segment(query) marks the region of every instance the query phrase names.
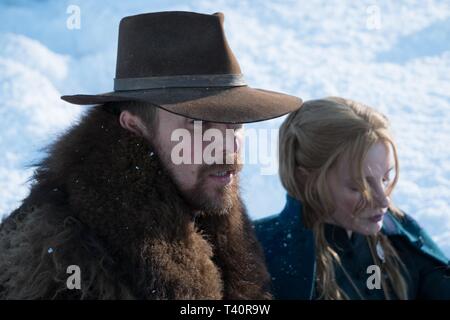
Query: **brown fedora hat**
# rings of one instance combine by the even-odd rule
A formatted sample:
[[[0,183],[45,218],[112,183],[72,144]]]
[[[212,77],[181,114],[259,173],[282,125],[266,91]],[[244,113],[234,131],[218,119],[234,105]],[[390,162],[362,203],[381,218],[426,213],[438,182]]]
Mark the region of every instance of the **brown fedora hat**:
[[[194,119],[226,123],[245,123],[271,119],[296,110],[301,106],[302,100],[296,97],[280,93],[247,87],[238,63],[226,40],[223,28],[224,15],[220,13],[211,15],[186,12],[158,12],[125,17],[120,22],[119,31],[116,73],[113,92],[94,95],[65,95],[60,98],[73,104],[86,105],[102,104],[107,102],[132,100],[148,102],[168,111]]]

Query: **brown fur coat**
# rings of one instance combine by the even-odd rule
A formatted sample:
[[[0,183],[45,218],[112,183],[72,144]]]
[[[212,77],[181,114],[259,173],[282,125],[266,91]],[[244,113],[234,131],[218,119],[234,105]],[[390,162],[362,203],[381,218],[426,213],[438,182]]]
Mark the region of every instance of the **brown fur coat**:
[[[238,194],[229,215],[211,215],[207,213],[195,218],[181,197],[147,141],[120,127],[117,116],[95,106],[80,122],[61,137],[49,148],[48,157],[41,162],[35,172],[30,195],[22,202],[24,203],[0,224],[0,299],[268,299],[271,295],[267,292],[269,277],[263,262],[262,252]],[[66,272],[69,265],[79,265],[81,272],[81,289],[67,289],[66,281],[70,274]]]

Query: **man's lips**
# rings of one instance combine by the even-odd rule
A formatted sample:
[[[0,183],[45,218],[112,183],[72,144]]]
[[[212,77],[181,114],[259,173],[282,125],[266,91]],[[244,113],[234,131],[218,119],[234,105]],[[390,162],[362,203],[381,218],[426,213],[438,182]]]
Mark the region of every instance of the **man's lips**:
[[[216,182],[220,184],[226,185],[226,184],[230,183],[233,177],[234,175],[235,177],[236,171],[234,170],[221,170],[210,174],[209,177],[215,181]]]
[[[209,167],[205,167],[204,170],[203,175],[206,176],[223,176],[227,174],[230,174],[235,175],[241,171],[243,166],[240,164],[232,164],[228,165],[212,165]]]
[[[223,170],[209,175],[214,176],[225,176],[229,174],[235,174],[235,170]]]

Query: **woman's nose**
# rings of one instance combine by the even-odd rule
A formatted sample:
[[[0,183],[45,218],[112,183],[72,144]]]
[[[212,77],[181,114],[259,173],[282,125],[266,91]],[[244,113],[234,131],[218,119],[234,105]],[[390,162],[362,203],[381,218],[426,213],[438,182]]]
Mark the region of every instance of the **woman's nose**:
[[[381,203],[380,201],[380,206],[383,208],[388,208],[390,204],[390,198],[387,196],[383,196],[382,199]]]
[[[377,206],[383,208],[388,208],[390,204],[390,199],[388,195],[385,192],[384,188],[379,189],[381,190],[377,190],[376,194],[376,198],[375,198]]]

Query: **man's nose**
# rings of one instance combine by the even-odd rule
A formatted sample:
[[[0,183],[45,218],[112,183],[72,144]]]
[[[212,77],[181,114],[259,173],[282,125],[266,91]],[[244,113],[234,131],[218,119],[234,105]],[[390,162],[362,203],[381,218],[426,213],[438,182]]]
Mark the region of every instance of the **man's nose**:
[[[232,154],[239,153],[241,149],[241,140],[238,134],[238,130],[242,128],[242,124],[221,124],[219,125],[220,129],[224,135],[224,149],[225,153],[230,154]]]

